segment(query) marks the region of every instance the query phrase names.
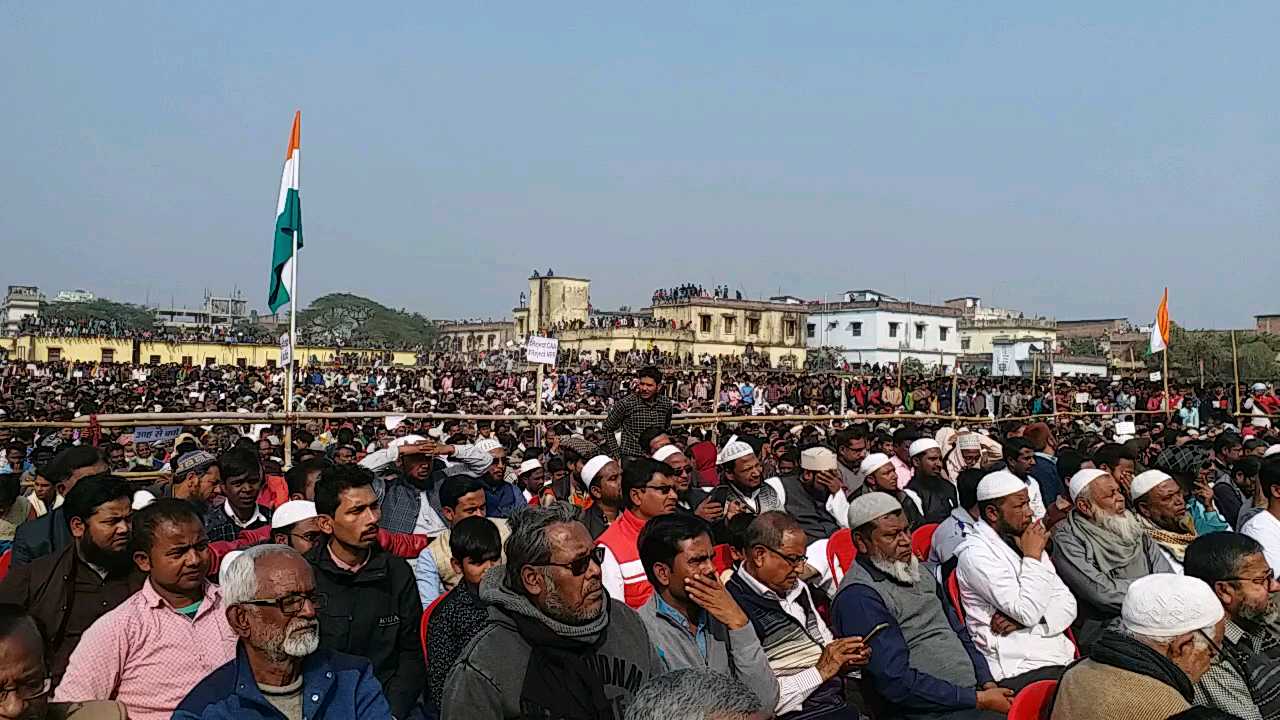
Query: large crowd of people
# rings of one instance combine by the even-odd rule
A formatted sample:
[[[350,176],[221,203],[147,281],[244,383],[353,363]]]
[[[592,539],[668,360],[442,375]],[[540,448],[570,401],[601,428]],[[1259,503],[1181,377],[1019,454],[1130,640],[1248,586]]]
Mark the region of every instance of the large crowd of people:
[[[379,415],[302,423],[189,426],[179,436],[152,443],[133,427],[0,427],[0,567],[0,717],[49,718],[703,718],[995,718],[1032,702],[1053,719],[1280,718],[1280,615],[1273,602],[1280,551],[1280,403],[1265,384],[1242,387],[1194,387],[1105,379],[958,378],[906,377],[884,369],[859,375],[737,369],[713,370],[576,363],[536,378],[497,353],[484,362],[403,368],[340,365],[299,370],[297,408]],[[279,411],[282,370],[251,368],[12,363],[0,369],[0,407],[6,421],[54,421],[119,412]],[[414,412],[504,416],[503,420],[407,419]],[[539,395],[560,422],[527,421]]]

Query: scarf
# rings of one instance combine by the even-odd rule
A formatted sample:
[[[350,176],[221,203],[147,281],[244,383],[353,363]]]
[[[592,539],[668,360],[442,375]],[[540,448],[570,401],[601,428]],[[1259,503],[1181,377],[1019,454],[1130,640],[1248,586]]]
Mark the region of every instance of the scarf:
[[[1157,680],[1177,690],[1189,703],[1193,701],[1194,691],[1193,685],[1184,671],[1167,658],[1140,642],[1111,631],[1105,631],[1094,644],[1089,657],[1096,662],[1137,673]]]
[[[560,636],[539,620],[525,615],[513,615],[519,633],[532,648],[521,689],[521,711],[536,711],[536,716],[557,720],[613,720],[612,706],[604,694],[603,683],[590,660],[605,640],[607,628],[592,637],[576,638]],[[608,610],[600,618],[607,620]],[[530,717],[534,712],[524,712]]]
[[[1198,537],[1193,529],[1182,533],[1173,532],[1159,527],[1147,518],[1139,514],[1138,519],[1147,535],[1180,563],[1184,562],[1184,556],[1187,546]]]
[[[1066,521],[1072,530],[1084,543],[1092,553],[1096,564],[1101,572],[1109,575],[1114,569],[1126,567],[1135,560],[1142,551],[1142,542],[1134,542],[1128,547],[1119,536],[1076,512],[1071,512]]]

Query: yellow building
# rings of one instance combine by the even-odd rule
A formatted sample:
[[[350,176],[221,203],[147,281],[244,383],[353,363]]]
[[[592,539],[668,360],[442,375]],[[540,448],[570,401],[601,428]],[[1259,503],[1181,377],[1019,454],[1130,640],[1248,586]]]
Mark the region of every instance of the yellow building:
[[[585,324],[590,310],[589,279],[555,276],[533,276],[528,279],[529,287],[526,304],[513,309],[515,337],[520,340],[531,334],[545,334],[551,330],[578,322]]]
[[[1056,348],[1058,332],[1055,320],[1041,318],[1008,317],[1010,318],[961,319],[959,325],[962,352],[966,354],[985,354],[993,352],[994,341],[1006,342],[1024,340],[1043,341],[1048,340],[1052,348]]]
[[[280,351],[277,345],[237,343],[183,342],[166,342],[98,337],[50,337],[25,335],[0,341],[0,345],[12,360],[40,362],[63,360],[73,362],[129,362],[140,364],[234,365],[256,367],[275,367],[279,362]],[[330,363],[340,354],[346,356],[355,355],[368,362],[379,361],[390,364],[411,366],[417,364],[417,355],[412,352],[352,348],[298,347],[295,351],[296,360],[306,363]]]

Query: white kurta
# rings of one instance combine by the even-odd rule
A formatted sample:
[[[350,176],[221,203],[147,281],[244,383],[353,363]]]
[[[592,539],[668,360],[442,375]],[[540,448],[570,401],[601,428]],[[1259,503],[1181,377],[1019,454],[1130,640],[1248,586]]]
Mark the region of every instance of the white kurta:
[[[1039,560],[1024,557],[1004,542],[992,527],[982,519],[958,549],[957,577],[966,624],[977,648],[987,660],[994,678],[998,680],[1022,674],[1039,668],[1071,663],[1076,647],[1065,633],[1077,615],[1076,599],[1056,573],[1047,553],[1042,553]],[[989,625],[997,610],[1024,627],[1003,637],[995,634]]]

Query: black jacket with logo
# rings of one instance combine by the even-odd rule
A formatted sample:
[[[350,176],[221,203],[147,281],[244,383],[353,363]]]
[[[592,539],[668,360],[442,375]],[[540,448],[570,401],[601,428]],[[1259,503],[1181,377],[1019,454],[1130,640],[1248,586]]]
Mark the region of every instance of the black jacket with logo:
[[[426,671],[419,636],[422,608],[412,570],[406,562],[373,546],[367,563],[355,573],[341,569],[334,562],[326,545],[318,545],[306,556],[315,570],[317,592],[325,594],[326,606],[319,612],[321,647],[367,658],[371,663],[396,718],[406,718],[417,705],[425,684]]]

